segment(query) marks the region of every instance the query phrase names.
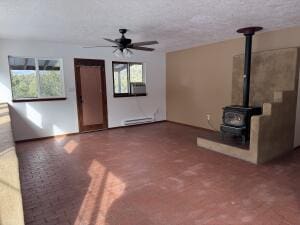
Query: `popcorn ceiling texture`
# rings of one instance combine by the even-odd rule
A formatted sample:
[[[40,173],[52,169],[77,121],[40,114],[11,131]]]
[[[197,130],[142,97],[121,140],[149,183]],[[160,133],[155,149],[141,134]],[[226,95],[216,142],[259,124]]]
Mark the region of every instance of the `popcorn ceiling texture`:
[[[156,48],[161,51],[171,51],[214,42],[241,37],[235,31],[240,27],[256,25],[262,26],[268,31],[291,27],[300,25],[300,0],[294,0],[200,0],[154,0],[150,1],[132,0],[121,1],[117,0],[106,1],[102,0],[25,0],[0,0],[0,38],[15,39],[24,39],[63,42],[82,45],[107,44],[101,37],[118,38],[118,28],[127,28],[131,30],[127,35],[135,41],[157,40],[161,43]]]

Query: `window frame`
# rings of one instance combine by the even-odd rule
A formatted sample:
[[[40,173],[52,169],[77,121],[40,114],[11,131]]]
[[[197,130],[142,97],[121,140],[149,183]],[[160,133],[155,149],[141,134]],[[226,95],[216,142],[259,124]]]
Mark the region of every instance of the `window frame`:
[[[47,101],[66,100],[66,95],[65,80],[63,64],[63,59],[58,57],[59,58],[49,57],[38,57],[26,56],[22,56],[8,55],[8,66],[10,77],[11,88],[12,102],[26,102],[43,101]],[[38,96],[35,98],[15,98],[14,95],[12,85],[12,75],[9,61],[9,57],[24,58],[30,58],[34,59],[35,64],[36,80],[38,85],[37,86],[37,92]],[[40,79],[39,66],[38,61],[40,60],[56,60],[60,62],[60,73],[62,80],[62,96],[47,96],[41,97],[40,88]]]
[[[142,71],[143,83],[147,84],[146,83],[145,66],[145,64],[141,62],[137,62],[119,61],[112,61],[112,69],[113,87],[113,96],[116,97],[134,97],[143,96],[147,96],[147,93],[141,94],[133,94],[131,93],[130,76],[130,65],[133,64],[137,64],[142,65]],[[115,93],[115,89],[114,64],[126,64],[127,66],[127,71],[128,89],[128,93]]]

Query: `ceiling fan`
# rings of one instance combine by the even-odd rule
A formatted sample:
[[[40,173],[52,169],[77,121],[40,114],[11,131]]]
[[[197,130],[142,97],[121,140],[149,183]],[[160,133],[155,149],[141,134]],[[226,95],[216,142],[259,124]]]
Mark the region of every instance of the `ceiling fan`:
[[[129,56],[133,54],[133,53],[130,49],[145,51],[152,51],[156,49],[152,48],[144,47],[146,45],[152,45],[160,43],[157,41],[149,41],[132,43],[132,40],[125,37],[125,33],[129,30],[125,29],[119,29],[119,31],[122,35],[121,38],[113,40],[114,39],[104,38],[104,40],[105,40],[115,44],[111,46],[88,46],[83,48],[89,48],[108,47],[113,47],[116,49],[112,52],[116,55],[119,56]]]

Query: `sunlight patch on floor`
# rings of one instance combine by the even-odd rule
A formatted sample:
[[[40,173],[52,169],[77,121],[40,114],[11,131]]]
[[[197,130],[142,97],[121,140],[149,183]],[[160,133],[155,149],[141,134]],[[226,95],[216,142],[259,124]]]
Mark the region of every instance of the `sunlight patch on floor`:
[[[64,146],[64,150],[69,154],[72,154],[75,149],[77,148],[78,144],[79,143],[73,140],[68,141]]]
[[[103,222],[108,212],[114,201],[118,199],[122,195],[124,191],[126,186],[124,182],[122,181],[112,173],[107,170],[102,164],[95,160],[94,159],[88,170],[88,173],[91,178],[91,181],[87,192],[81,205],[78,215],[74,224],[78,224],[77,223],[86,225],[91,224],[99,224]],[[113,193],[109,191],[111,187],[117,185],[118,185],[118,193]]]
[[[60,136],[55,136],[54,138],[56,142],[62,142],[64,139],[65,141],[65,139],[67,135],[58,135]]]

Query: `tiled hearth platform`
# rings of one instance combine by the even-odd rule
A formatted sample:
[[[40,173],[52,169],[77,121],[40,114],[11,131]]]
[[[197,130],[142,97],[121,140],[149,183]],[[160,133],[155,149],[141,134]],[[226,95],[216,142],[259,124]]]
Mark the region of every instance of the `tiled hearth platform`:
[[[250,152],[250,144],[248,140],[246,144],[242,144],[242,140],[238,137],[236,138],[228,136],[226,136],[222,138],[219,131],[205,130],[205,132],[200,132],[197,138],[197,145],[200,147],[220,153],[244,160],[253,163],[255,163],[255,157],[252,157],[252,152]]]
[[[227,155],[247,161],[252,163],[256,163],[255,159],[255,155],[250,150],[249,142],[248,142],[244,145],[242,144],[240,139],[238,138],[226,137],[222,139],[219,132],[215,131],[207,131],[207,134],[200,134],[197,138],[197,145],[200,147],[207,149]]]

